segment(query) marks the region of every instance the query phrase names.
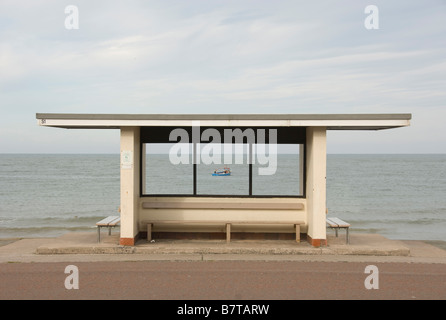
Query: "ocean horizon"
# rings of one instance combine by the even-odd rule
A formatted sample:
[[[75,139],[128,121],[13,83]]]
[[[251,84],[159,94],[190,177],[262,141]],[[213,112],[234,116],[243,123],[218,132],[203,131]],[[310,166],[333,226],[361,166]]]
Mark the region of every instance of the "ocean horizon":
[[[446,240],[446,158],[446,154],[337,154],[329,153],[327,157],[327,202],[328,216],[336,216],[352,224],[351,233],[376,233],[391,239],[414,240]],[[95,223],[106,216],[117,215],[120,202],[120,154],[81,154],[75,153],[53,154],[14,154],[2,153],[0,157],[0,238],[54,237],[70,232],[96,231]],[[279,156],[279,168],[292,166],[293,157]],[[276,179],[274,183],[260,186],[265,192],[269,189],[277,190],[281,188],[280,179]],[[172,176],[174,182],[179,176]]]

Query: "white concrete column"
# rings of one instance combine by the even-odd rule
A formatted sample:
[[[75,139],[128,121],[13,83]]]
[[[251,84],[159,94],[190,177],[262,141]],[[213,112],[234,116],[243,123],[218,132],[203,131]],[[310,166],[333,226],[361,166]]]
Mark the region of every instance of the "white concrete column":
[[[120,143],[121,159],[120,163],[121,167],[120,172],[121,213],[120,242],[121,245],[134,245],[138,232],[138,218],[139,208],[140,186],[140,127],[121,127]]]
[[[306,159],[307,174],[306,189],[308,224],[308,238],[310,243],[314,246],[326,245],[326,127],[308,127],[306,133],[307,150]]]

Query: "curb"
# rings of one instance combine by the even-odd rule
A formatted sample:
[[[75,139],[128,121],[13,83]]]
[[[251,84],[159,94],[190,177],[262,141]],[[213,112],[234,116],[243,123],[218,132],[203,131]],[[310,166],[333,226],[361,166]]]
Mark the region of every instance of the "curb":
[[[381,256],[409,256],[411,251],[407,248],[385,249],[355,248],[265,248],[149,248],[145,247],[143,248],[123,246],[115,247],[72,247],[54,248],[41,246],[36,249],[35,253],[41,255],[84,254],[145,254],[149,255],[154,254],[164,254],[168,255],[173,254],[226,254],[249,255],[340,255],[358,255]]]

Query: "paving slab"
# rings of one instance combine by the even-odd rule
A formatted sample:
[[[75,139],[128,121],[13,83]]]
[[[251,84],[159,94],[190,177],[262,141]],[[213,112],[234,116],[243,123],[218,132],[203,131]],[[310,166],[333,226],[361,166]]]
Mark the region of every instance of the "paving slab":
[[[74,261],[107,261],[176,260],[303,260],[331,261],[388,260],[392,257],[394,261],[426,262],[431,263],[446,263],[446,250],[423,241],[407,240],[392,240],[378,234],[350,234],[350,244],[345,243],[345,237],[328,234],[327,239],[328,245],[317,248],[304,241],[297,243],[292,240],[267,240],[263,241],[245,240],[235,240],[228,243],[223,240],[156,240],[150,243],[144,239],[139,240],[135,246],[125,246],[119,245],[119,233],[115,232],[101,237],[101,243],[97,242],[96,232],[88,233],[69,233],[59,237],[47,238],[5,240],[0,247],[0,262]]]

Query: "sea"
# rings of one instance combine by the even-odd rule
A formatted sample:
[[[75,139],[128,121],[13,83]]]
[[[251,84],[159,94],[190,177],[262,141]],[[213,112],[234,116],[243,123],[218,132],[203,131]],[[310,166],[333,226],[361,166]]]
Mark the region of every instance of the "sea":
[[[352,224],[351,233],[367,233],[380,234],[390,239],[446,241],[446,154],[328,154],[327,159],[327,216],[338,217]],[[119,214],[120,196],[120,156],[116,154],[0,154],[0,238],[54,237],[71,232],[95,231],[95,223],[106,216]],[[253,193],[261,195],[292,193],[300,193],[297,177],[293,187],[285,185],[283,177],[297,175],[295,156],[278,154],[277,175],[264,182],[253,180]],[[231,177],[215,177],[232,183],[229,189],[215,188],[215,181],[206,167],[200,167],[199,173],[206,169],[198,178],[198,193],[203,194],[234,190],[238,193],[247,192],[246,166],[234,167]],[[190,188],[190,175],[180,175],[173,170],[166,170],[167,174],[160,180],[158,192],[162,192],[162,187],[183,184]],[[150,158],[159,163],[167,163],[155,156]],[[147,184],[148,194],[153,189]],[[236,185],[242,185],[238,190]]]

